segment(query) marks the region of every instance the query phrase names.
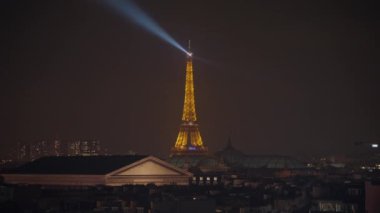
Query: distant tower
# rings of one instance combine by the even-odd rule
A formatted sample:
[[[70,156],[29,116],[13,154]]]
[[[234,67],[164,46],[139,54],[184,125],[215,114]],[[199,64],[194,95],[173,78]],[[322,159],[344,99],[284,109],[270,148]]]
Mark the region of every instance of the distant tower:
[[[189,50],[187,56],[186,76],[185,91],[184,104],[183,108],[182,121],[177,139],[175,144],[171,151],[171,155],[192,155],[207,154],[207,148],[203,144],[200,132],[198,128],[195,106],[194,87],[192,58],[192,54],[190,51],[190,40],[189,42]]]

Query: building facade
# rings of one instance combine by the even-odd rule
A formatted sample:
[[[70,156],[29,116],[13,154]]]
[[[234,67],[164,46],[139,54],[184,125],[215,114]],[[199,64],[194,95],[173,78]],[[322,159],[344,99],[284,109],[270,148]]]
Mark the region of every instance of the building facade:
[[[97,185],[118,186],[130,184],[147,185],[147,184],[164,185],[188,185],[192,177],[191,173],[176,167],[162,160],[153,156],[147,156],[135,155],[133,156],[81,156],[59,157],[44,157],[2,174],[5,183],[12,184],[44,185],[59,186],[93,186]]]

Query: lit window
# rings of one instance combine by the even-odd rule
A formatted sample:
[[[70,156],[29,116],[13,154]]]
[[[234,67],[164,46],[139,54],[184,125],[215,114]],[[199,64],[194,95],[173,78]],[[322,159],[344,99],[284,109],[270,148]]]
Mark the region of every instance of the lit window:
[[[216,181],[219,179],[216,177],[213,178],[215,182]]]
[[[198,178],[202,181],[203,181],[203,177]]]

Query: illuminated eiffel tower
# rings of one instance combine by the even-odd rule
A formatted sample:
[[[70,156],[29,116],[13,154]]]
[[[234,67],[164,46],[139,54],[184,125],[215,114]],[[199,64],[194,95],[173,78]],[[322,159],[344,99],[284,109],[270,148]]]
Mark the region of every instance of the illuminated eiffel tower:
[[[198,128],[196,112],[195,107],[194,86],[193,73],[192,54],[190,51],[190,40],[189,42],[189,49],[187,57],[186,73],[185,94],[183,110],[182,118],[182,122],[180,126],[179,133],[175,144],[171,151],[171,155],[194,155],[207,154],[207,147],[204,147],[200,132]]]

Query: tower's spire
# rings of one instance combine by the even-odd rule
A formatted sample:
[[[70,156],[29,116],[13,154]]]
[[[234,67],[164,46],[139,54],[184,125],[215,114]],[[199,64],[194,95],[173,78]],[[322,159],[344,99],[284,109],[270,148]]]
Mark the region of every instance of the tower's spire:
[[[196,121],[195,99],[194,94],[194,89],[193,70],[192,57],[191,53],[190,53],[187,58],[186,71],[185,92],[184,104],[183,109],[183,113],[182,120],[185,121]]]
[[[172,154],[202,154],[207,152],[207,148],[203,144],[201,136],[198,127],[195,106],[194,86],[193,73],[192,54],[190,51],[190,41],[189,39],[188,53],[186,67],[185,95],[184,100],[182,119],[182,123],[180,129],[175,145],[172,150]]]
[[[189,40],[188,43],[188,49],[186,53],[187,53],[187,58],[191,58],[190,59],[192,58],[191,45],[191,40]]]

